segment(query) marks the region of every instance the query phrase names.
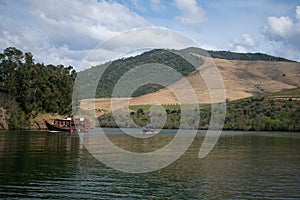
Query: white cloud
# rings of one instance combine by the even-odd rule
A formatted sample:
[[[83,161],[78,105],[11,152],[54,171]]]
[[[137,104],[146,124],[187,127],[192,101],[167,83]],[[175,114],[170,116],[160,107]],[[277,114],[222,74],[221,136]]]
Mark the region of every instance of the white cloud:
[[[145,8],[142,4],[143,0],[142,1],[140,0],[131,0],[132,4],[133,4],[134,8],[140,11],[144,11],[145,9]]]
[[[289,17],[285,17],[283,16],[278,18],[273,16],[269,17],[268,18],[268,24],[265,28],[264,30],[267,37],[272,40],[284,40],[289,38],[293,34],[294,34],[293,26],[294,26],[293,22]]]
[[[154,10],[161,10],[165,9],[164,5],[162,4],[161,0],[151,0],[151,8]]]
[[[180,12],[181,14],[181,16],[177,16],[175,19],[181,23],[185,25],[191,26],[195,26],[203,23],[207,21],[208,19],[207,13],[205,11],[197,2],[196,0],[176,0],[174,1],[175,5]]]
[[[121,57],[128,56],[128,54],[136,53],[137,52],[141,53],[143,50],[147,50],[159,48],[170,49],[181,49],[186,48],[192,46],[199,46],[196,42],[180,33],[173,31],[169,29],[157,27],[147,27],[149,28],[133,29],[124,33],[118,34],[106,41],[102,43],[91,52],[83,64],[82,68],[86,68],[94,65],[97,63],[101,63],[105,62],[109,60],[113,60]]]
[[[243,53],[252,51],[258,44],[258,42],[253,39],[253,37],[248,34],[242,34],[242,37],[240,38],[235,38],[231,41],[230,45],[232,50],[238,52],[243,52]]]
[[[57,1],[53,0],[45,1],[36,0],[15,2],[7,0],[0,5],[0,49],[4,49],[10,46],[14,46],[24,51],[28,51],[32,52],[37,61],[46,63],[72,65],[76,67],[80,65],[81,61],[91,49],[101,42],[123,31],[129,30],[134,27],[149,26],[149,23],[142,17],[133,12],[121,4],[113,2],[90,0],[81,1],[79,0],[71,0]]]
[[[293,49],[300,50],[300,6],[297,6],[296,9],[295,14],[295,18],[289,17],[291,16],[282,16],[278,17],[272,16],[268,17],[267,23],[266,25],[263,29],[263,33],[264,35],[268,40],[280,43],[285,46]],[[284,48],[287,49],[288,51],[288,48]]]
[[[298,21],[300,21],[300,6],[296,6],[296,12],[295,16]]]

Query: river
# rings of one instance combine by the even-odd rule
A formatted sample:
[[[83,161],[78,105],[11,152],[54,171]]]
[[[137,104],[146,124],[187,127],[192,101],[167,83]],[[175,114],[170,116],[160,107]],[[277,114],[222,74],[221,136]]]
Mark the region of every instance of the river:
[[[213,150],[203,159],[198,158],[199,149],[204,137],[203,131],[198,134],[189,149],[177,160],[167,167],[149,173],[127,173],[110,168],[93,157],[81,142],[78,134],[62,133],[51,133],[44,131],[1,131],[0,136],[0,199],[103,199],[285,199],[300,199],[300,133],[260,132],[235,132],[227,131],[223,132]],[[108,134],[111,141],[116,141],[120,147],[138,152],[140,148],[152,151],[153,144],[157,147],[164,145],[174,138],[174,130],[165,130],[160,134],[156,135],[157,139],[152,141],[150,147],[148,142],[140,143],[136,140],[129,142],[118,129],[107,129]]]

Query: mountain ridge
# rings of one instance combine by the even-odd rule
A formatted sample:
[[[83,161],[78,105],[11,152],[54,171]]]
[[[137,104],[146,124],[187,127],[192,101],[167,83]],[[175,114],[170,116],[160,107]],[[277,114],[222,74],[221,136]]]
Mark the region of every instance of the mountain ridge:
[[[279,61],[294,62],[298,62],[296,61],[290,60],[285,58],[274,56],[268,54],[257,52],[253,53],[247,52],[249,53],[243,53],[227,51],[222,50],[218,51],[212,50],[207,50],[199,48],[191,47],[189,47],[185,49],[188,50],[193,50],[204,56],[209,56],[213,58],[216,58],[230,60],[254,60],[259,61],[257,60],[266,61]]]

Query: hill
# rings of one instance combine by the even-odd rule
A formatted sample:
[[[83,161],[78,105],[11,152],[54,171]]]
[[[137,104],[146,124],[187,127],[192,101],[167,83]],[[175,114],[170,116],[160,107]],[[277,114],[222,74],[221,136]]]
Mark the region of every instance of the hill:
[[[190,83],[198,98],[198,103],[203,104],[210,103],[211,101],[209,91],[205,82],[199,72],[207,68],[210,64],[214,64],[218,69],[222,77],[225,88],[226,96],[227,100],[235,100],[266,93],[281,91],[282,90],[300,87],[300,63],[289,61],[282,61],[282,59],[262,54],[254,54],[250,60],[229,60],[217,58],[211,58],[204,55],[201,49],[189,48],[189,50],[200,57],[202,61],[198,68],[194,71],[190,73],[185,77]],[[184,80],[178,80],[167,87],[169,88],[162,88],[155,92],[151,92],[145,95],[132,98],[130,98],[130,105],[136,105],[169,104],[176,104],[180,103],[171,90],[176,91],[182,96],[186,95],[186,86]],[[97,115],[101,115],[111,110],[109,98],[99,98],[95,101],[96,105]],[[90,104],[88,99],[83,99],[81,104],[83,109],[88,110],[95,109],[87,106],[92,104]],[[249,57],[245,55],[238,58],[245,59]],[[258,60],[262,58],[271,60],[273,61]],[[146,89],[145,92],[149,92]]]
[[[79,99],[90,98],[96,97],[97,98],[110,98],[114,87],[118,80],[127,72],[137,66],[150,63],[155,63],[171,67],[184,76],[186,76],[192,73],[196,70],[194,66],[197,68],[203,65],[205,59],[210,57],[214,58],[214,61],[218,61],[217,65],[219,64],[221,69],[225,63],[219,63],[223,60],[232,61],[231,65],[235,65],[235,68],[241,67],[244,68],[244,65],[251,65],[252,61],[254,66],[256,62],[260,61],[259,65],[262,66],[264,65],[263,61],[269,62],[273,64],[276,62],[282,62],[288,65],[293,65],[298,66],[298,63],[285,59],[259,53],[237,53],[226,51],[208,51],[198,48],[191,47],[181,50],[177,50],[155,49],[133,57],[118,59],[86,70],[78,73],[79,87],[78,86]],[[163,88],[161,85],[153,84],[148,84],[138,89],[132,96],[136,97],[159,91]],[[233,61],[244,61],[249,63],[242,64],[242,62],[236,63]],[[185,60],[188,56],[193,65]],[[98,87],[94,88],[95,82],[99,82]],[[259,85],[261,81],[257,80],[257,85]],[[174,82],[179,81],[179,79],[174,79]],[[125,98],[129,96],[121,96]],[[278,65],[273,68],[278,68]],[[256,68],[252,69],[256,71]],[[288,77],[284,78],[288,80]],[[194,77],[190,79],[196,78]]]
[[[94,94],[94,89],[96,89],[95,96],[99,98],[103,97],[108,98],[112,96],[112,92],[117,81],[127,72],[137,66],[152,63],[168,66],[179,72],[182,76],[186,76],[195,70],[195,67],[189,63],[179,55],[177,55],[181,53],[175,50],[155,49],[134,57],[124,58],[116,60],[97,66],[91,68],[84,71],[78,73],[78,80],[80,87],[78,88],[79,94],[79,99],[86,98],[93,98],[90,94]],[[140,96],[149,93],[157,91],[163,87],[161,85],[153,84],[149,84],[141,87],[134,92],[133,96]],[[203,63],[203,59],[199,58],[195,61],[200,65]],[[98,84],[98,88],[94,88],[95,82],[99,83]]]
[[[282,90],[300,87],[300,63],[295,62],[275,61],[263,61],[259,60],[255,61],[235,60],[228,60],[215,58],[213,61],[221,74],[226,91],[226,97],[230,100],[234,100],[265,93],[280,91]],[[177,99],[170,89],[165,88],[156,92],[132,99],[131,103],[135,105],[143,105],[155,103],[160,104],[175,104],[179,103]],[[192,86],[198,98],[198,103],[210,103],[210,98],[209,91],[203,79],[198,73],[204,66],[200,66],[197,70],[199,71],[191,73],[186,78]],[[175,90],[180,91],[181,88],[185,88],[184,81],[180,80],[169,86],[173,91]],[[182,95],[184,95],[185,91],[181,89]],[[204,57],[201,58],[206,61],[208,59]]]

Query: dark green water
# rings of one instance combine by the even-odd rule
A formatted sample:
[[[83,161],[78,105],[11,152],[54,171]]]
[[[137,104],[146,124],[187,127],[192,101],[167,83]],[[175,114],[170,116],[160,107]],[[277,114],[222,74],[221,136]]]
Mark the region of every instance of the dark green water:
[[[300,199],[300,133],[268,133],[260,132],[254,133],[224,132],[212,152],[202,160],[197,157],[203,138],[203,134],[199,134],[190,148],[182,157],[171,165],[158,171],[141,174],[128,174],[107,167],[92,157],[80,142],[79,136],[75,134],[38,132],[0,132],[0,199],[131,199],[286,199]],[[118,141],[120,146],[130,149],[139,148],[144,145],[131,146],[133,143],[127,141],[120,135],[116,129],[110,129],[110,136],[112,141]],[[162,144],[167,142],[175,136],[171,134],[162,134],[154,137]]]

